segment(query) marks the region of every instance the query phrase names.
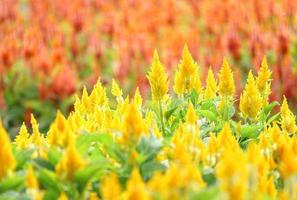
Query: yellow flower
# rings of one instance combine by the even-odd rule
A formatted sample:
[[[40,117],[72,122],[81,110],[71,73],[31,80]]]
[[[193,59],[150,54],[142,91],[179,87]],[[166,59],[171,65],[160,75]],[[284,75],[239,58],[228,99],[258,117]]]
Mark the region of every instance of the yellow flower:
[[[216,173],[219,184],[222,190],[222,191],[226,192],[229,197],[229,199],[235,199],[237,200],[244,199],[247,191],[248,183],[248,174],[245,155],[243,154],[241,150],[239,151],[234,151],[231,149],[227,149],[222,155],[222,157],[216,168]]]
[[[281,156],[280,169],[281,175],[285,178],[287,178],[291,176],[296,175],[297,171],[297,158],[296,156],[289,146],[287,144],[283,146],[282,154]]]
[[[188,77],[195,73],[197,69],[197,65],[193,59],[186,44],[184,46],[183,52],[182,59],[179,65],[179,68],[183,77]]]
[[[27,129],[25,124],[23,123],[18,134],[15,139],[14,142],[18,148],[23,149],[27,148],[29,146],[30,142],[30,136]]]
[[[111,93],[116,97],[122,97],[122,91],[117,83],[113,78],[112,80]]]
[[[36,178],[34,170],[32,166],[30,165],[27,170],[26,180],[26,184],[27,188],[32,189],[37,189],[39,188],[39,184],[37,178]]]
[[[44,139],[42,135],[39,131],[39,125],[36,120],[33,114],[31,114],[31,124],[33,132],[30,138],[33,144],[38,147],[42,147],[43,145],[43,141]]]
[[[227,58],[224,58],[222,67],[220,71],[219,78],[219,86],[218,84],[219,90],[218,88],[220,96],[226,96],[233,97],[235,90],[234,80],[233,77],[233,73],[226,59]]]
[[[218,135],[218,140],[221,148],[228,149],[232,149],[234,151],[239,149],[239,146],[236,140],[236,139],[232,133],[232,131],[229,124],[227,123],[226,122],[222,129]]]
[[[121,194],[121,187],[119,183],[117,175],[113,173],[114,174],[109,175],[103,179],[102,184],[101,182],[101,187],[100,187],[103,200],[115,200],[119,199],[119,198]]]
[[[240,98],[240,110],[243,114],[245,116],[255,119],[260,111],[262,106],[262,99],[259,92],[257,87],[256,86],[254,78],[251,72],[249,72],[247,83],[243,92],[243,93]]]
[[[74,141],[72,141],[68,146],[61,159],[57,165],[56,168],[56,172],[59,174],[63,176],[66,176],[68,180],[71,180],[73,177],[76,171],[82,168],[85,164],[85,162],[81,157],[79,153],[76,149]]]
[[[139,88],[137,87],[135,92],[134,99],[133,99],[137,107],[137,108],[141,108],[142,104],[142,100],[143,102],[141,95],[139,91]]]
[[[199,95],[202,91],[202,87],[200,79],[200,74],[199,76],[198,68],[192,75],[190,79],[189,85],[189,89],[191,90],[195,90]]]
[[[98,106],[104,106],[108,104],[108,99],[106,93],[106,88],[103,87],[101,82],[100,77],[97,81],[97,83],[95,84],[91,93],[90,96],[91,103],[93,108],[96,108]]]
[[[175,92],[180,96],[181,96],[185,93],[192,92],[190,91],[194,90],[198,93],[202,93],[202,88],[200,78],[199,69],[197,64],[193,59],[188,49],[187,45],[185,45],[181,61],[175,74],[174,82],[174,86],[173,87]]]
[[[294,115],[289,108],[286,97],[284,96],[283,102],[281,108],[281,126],[283,131],[285,131],[290,134],[295,133],[297,129],[295,120],[295,116]]]
[[[207,83],[205,91],[205,99],[211,99],[215,97],[216,97],[217,87],[217,83],[214,77],[213,70],[212,72],[211,66],[208,71],[208,74],[206,82]]]
[[[14,170],[15,166],[16,166],[16,162],[13,154],[12,151],[11,143],[8,135],[2,124],[1,119],[0,122],[0,164],[0,180],[6,176],[10,171]]]
[[[47,137],[47,139],[46,137],[48,143],[53,146],[63,146],[63,147],[67,146],[70,142],[70,140],[73,140],[75,136],[68,123],[68,122],[61,112],[58,110],[55,121],[51,124],[50,129],[48,132]]]
[[[148,79],[150,84],[152,95],[154,101],[161,101],[168,91],[168,77],[163,66],[160,61],[159,58],[157,51],[155,49],[153,61],[150,71],[147,76]]]
[[[141,134],[143,134],[145,130],[144,119],[143,121],[142,115],[138,109],[137,108],[134,102],[132,102],[132,103],[128,105],[127,109],[124,115],[124,120],[122,129],[123,133],[122,138],[123,142],[132,141],[130,142],[137,141]]]
[[[262,61],[260,71],[258,72],[258,76],[256,80],[256,82],[258,89],[261,94],[265,93],[266,89],[268,86],[271,75],[272,74],[268,67],[266,57],[264,57]]]
[[[89,195],[88,200],[100,200],[96,192],[91,192]],[[115,191],[113,189],[110,191]],[[112,200],[111,198],[110,200]]]
[[[68,199],[67,195],[63,192],[62,192],[59,197],[58,200],[68,200]]]
[[[186,89],[186,81],[185,81],[183,76],[182,75],[178,70],[175,74],[174,79],[174,84],[173,88],[176,94],[178,94],[180,96],[183,94]]]
[[[149,200],[151,199],[143,181],[139,173],[138,169],[134,168],[132,172],[130,178],[127,183],[127,188],[124,194],[123,195],[123,199],[126,200]]]
[[[192,103],[190,103],[187,110],[188,110],[186,116],[186,122],[187,122],[193,125],[197,122],[197,118],[198,119]]]

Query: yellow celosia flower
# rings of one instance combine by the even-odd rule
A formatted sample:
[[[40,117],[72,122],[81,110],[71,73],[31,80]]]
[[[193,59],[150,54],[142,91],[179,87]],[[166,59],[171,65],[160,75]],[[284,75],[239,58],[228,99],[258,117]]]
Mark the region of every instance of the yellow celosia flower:
[[[193,59],[186,44],[184,46],[183,52],[182,59],[179,65],[179,68],[182,76],[184,77],[188,77],[192,75],[196,72],[197,68],[197,65]]]
[[[161,101],[168,91],[168,77],[163,66],[160,61],[159,58],[157,51],[155,49],[154,54],[154,56],[152,65],[150,70],[147,76],[148,79],[150,84],[153,100],[157,101]]]
[[[281,108],[281,126],[283,131],[285,131],[290,134],[295,133],[297,129],[295,118],[294,114],[293,114],[289,108],[286,97],[284,96],[283,102]]]
[[[119,183],[117,175],[113,173],[113,174],[110,175],[104,178],[101,184],[100,190],[101,188],[102,199],[105,200],[115,200],[119,199],[119,198],[121,194],[121,187]]]
[[[32,166],[30,165],[27,170],[26,180],[26,184],[27,188],[32,189],[37,189],[39,188],[39,184],[37,178],[36,178],[34,170]]]
[[[63,192],[62,192],[59,197],[58,200],[68,200],[68,199],[67,195]]]
[[[173,86],[175,93],[179,95],[180,97],[183,94],[186,89],[186,84],[184,78],[180,72],[178,70],[175,74],[174,81],[174,86]]]
[[[141,95],[139,91],[139,88],[137,87],[135,92],[134,99],[133,98],[135,105],[136,103],[137,108],[141,108],[142,104],[142,100],[143,102]]]
[[[291,150],[290,146],[287,145],[289,144],[285,144],[283,147],[282,152],[280,165],[280,169],[281,175],[285,178],[287,178],[291,176],[296,175],[297,171],[297,158],[293,151]]]
[[[211,99],[215,97],[216,97],[217,87],[217,83],[214,77],[213,70],[212,72],[211,66],[208,71],[208,74],[206,82],[207,86],[206,84],[205,95],[205,99]]]
[[[197,118],[198,119],[192,103],[190,103],[187,110],[188,110],[186,116],[186,122],[190,123],[191,124],[195,124],[197,122]]]
[[[137,108],[134,102],[132,102],[132,103],[128,105],[127,109],[124,115],[124,120],[122,129],[123,133],[122,138],[123,142],[132,141],[136,141],[140,136],[140,135],[144,133],[145,129],[144,121],[140,112]]]
[[[59,162],[56,167],[56,172],[61,175],[67,177],[67,179],[71,180],[73,177],[76,171],[82,168],[85,164],[85,162],[81,157],[78,151],[77,152],[74,142],[76,141],[72,141],[68,146],[66,150],[63,155],[63,156]]]
[[[268,87],[270,78],[272,73],[271,72],[268,67],[266,57],[264,57],[262,61],[260,71],[259,70],[258,75],[256,81],[257,86],[260,93],[263,94],[265,93],[267,89],[266,88]]]
[[[70,142],[70,141],[74,139],[75,136],[68,123],[68,122],[61,112],[58,110],[55,121],[51,124],[50,129],[47,135],[47,138],[46,138],[49,144],[53,146],[63,146],[63,147],[67,146]]]
[[[240,97],[240,110],[243,114],[245,116],[255,119],[260,111],[262,106],[262,99],[259,92],[257,87],[256,86],[254,78],[251,72],[249,72],[247,83],[244,90],[242,95]]]
[[[193,191],[198,191],[203,188],[204,188],[205,184],[201,176],[200,172],[197,168],[193,163],[189,163],[181,166],[173,162],[166,171],[165,173],[155,173],[151,179],[148,183],[148,187],[154,192],[158,192],[160,199],[190,199],[188,195]],[[182,166],[182,171],[181,169]]]
[[[241,150],[239,151],[235,151],[231,149],[227,149],[222,155],[222,157],[216,168],[216,173],[218,181],[222,190],[222,191],[226,192],[230,200],[231,199],[237,199],[235,200],[245,199],[245,196],[247,192],[248,182],[248,172],[246,163],[246,159],[244,155]]]
[[[96,106],[104,106],[108,104],[108,99],[106,93],[106,88],[103,87],[101,82],[100,78],[99,78],[94,86],[94,87],[90,95],[90,99],[93,107],[96,108]]]
[[[188,49],[187,45],[185,45],[183,52],[182,58],[180,64],[178,65],[178,69],[175,74],[174,85],[174,91],[180,96],[181,96],[185,93],[192,92],[190,91],[194,90],[198,93],[201,93],[202,89],[200,78],[198,65],[197,64],[193,59]]]
[[[122,91],[117,83],[113,78],[112,80],[111,93],[116,97],[121,97],[122,95]]]
[[[36,120],[33,114],[31,114],[31,124],[33,132],[32,133],[30,139],[34,145],[40,148],[43,148],[44,140],[43,136],[42,135],[39,131],[39,125]],[[39,153],[41,153],[40,151]]]
[[[144,200],[148,200],[152,199],[149,195],[149,194],[141,177],[139,173],[138,169],[134,168],[132,172],[130,177],[127,183],[127,188],[123,195],[123,200]]]
[[[88,198],[88,200],[100,200],[97,194],[98,193],[93,192],[91,193],[90,194]],[[113,189],[110,191],[115,191]],[[112,199],[111,198],[111,200],[112,200]]]
[[[229,124],[227,123],[226,123],[218,135],[218,140],[221,148],[228,149],[232,149],[234,151],[239,149],[239,146],[236,140],[236,139],[232,133],[232,131]]]
[[[235,87],[234,82],[233,73],[226,59],[227,58],[224,58],[222,67],[220,71],[219,78],[219,83],[218,87],[219,93],[221,96],[226,96],[233,97],[235,91]]]
[[[189,83],[189,88],[195,90],[199,95],[202,91],[202,87],[200,79],[200,75],[198,71],[198,68],[195,73],[193,73]]]
[[[30,136],[27,129],[25,124],[23,123],[18,134],[15,139],[14,142],[18,148],[23,149],[27,148],[30,144],[31,140],[30,142]]]
[[[16,167],[16,162],[13,154],[12,151],[11,143],[8,135],[2,124],[1,119],[0,122],[0,180],[3,178]]]

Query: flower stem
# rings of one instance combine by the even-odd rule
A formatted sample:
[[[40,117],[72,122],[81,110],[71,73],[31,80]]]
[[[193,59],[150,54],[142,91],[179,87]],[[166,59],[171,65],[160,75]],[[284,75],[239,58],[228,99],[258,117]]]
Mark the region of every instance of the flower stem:
[[[163,116],[163,111],[162,107],[161,100],[159,100],[159,107],[161,122],[161,124],[163,136],[165,136],[165,128]]]

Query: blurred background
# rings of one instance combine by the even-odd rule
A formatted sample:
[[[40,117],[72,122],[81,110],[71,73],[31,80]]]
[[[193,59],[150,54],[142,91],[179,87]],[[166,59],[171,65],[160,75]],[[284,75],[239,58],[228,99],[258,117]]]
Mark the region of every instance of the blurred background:
[[[227,58],[234,71],[238,93],[243,86],[248,71],[259,69],[262,57],[266,56],[273,73],[272,100],[280,99],[283,93],[289,99],[290,105],[297,108],[297,76],[296,72],[297,60],[297,23],[296,19],[297,11],[297,0],[150,0],[146,1],[140,0],[0,0],[0,111],[2,120],[11,133],[16,133],[22,121],[29,122],[30,113],[34,113],[40,122],[41,130],[46,131],[50,122],[56,114],[56,109],[60,109],[64,114],[68,113],[74,100],[74,94],[79,94],[84,84],[90,89],[100,75],[104,84],[109,87],[112,78],[116,78],[126,92],[134,92],[136,84],[140,87],[141,93],[145,96],[148,91],[148,84],[145,75],[151,61],[153,50],[157,48],[161,59],[169,74],[173,73],[179,61],[184,44],[187,43],[193,56],[201,68],[201,80],[205,80],[205,75],[210,65],[217,72],[221,66],[223,56]]]

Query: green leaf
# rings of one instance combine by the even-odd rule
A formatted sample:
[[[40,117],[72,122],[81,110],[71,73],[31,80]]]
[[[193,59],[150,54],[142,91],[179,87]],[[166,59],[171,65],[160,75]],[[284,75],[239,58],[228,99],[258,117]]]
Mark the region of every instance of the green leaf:
[[[14,151],[14,155],[16,159],[17,163],[16,171],[17,170],[18,170],[22,168],[30,159],[32,154],[33,154],[34,150],[35,149],[28,149],[22,150],[15,148]]]
[[[242,127],[241,126],[240,133],[241,137],[246,138],[256,138],[258,136],[259,132],[259,126],[255,125],[246,125]]]
[[[51,171],[54,171],[55,167],[54,165],[47,160],[40,158],[36,158],[32,160],[34,165],[38,167],[39,168],[47,169]]]
[[[42,186],[43,187],[49,190],[60,191],[59,186],[58,188],[58,183],[56,179],[55,173],[50,171],[46,169],[41,169],[37,175],[39,182]]]
[[[11,190],[17,191],[19,189],[24,186],[24,177],[22,176],[18,176],[14,177],[10,177],[5,179],[0,182],[0,193],[1,193]]]
[[[269,114],[275,106],[279,106],[280,104],[276,101],[275,101],[271,103],[265,106],[264,105],[264,110],[265,114]]]
[[[57,148],[50,148],[48,152],[48,161],[54,166],[58,163],[61,157],[61,153],[59,152]]]
[[[22,194],[18,192],[14,191],[10,191],[6,192],[0,195],[0,200],[31,200],[31,198],[26,194]]]
[[[219,193],[219,188],[217,187],[209,187],[211,188],[207,188],[197,193],[196,193],[189,198],[192,200],[210,200],[217,199],[217,197]]]
[[[197,110],[198,113],[204,117],[207,117],[205,118],[211,121],[216,121],[217,120],[217,116],[214,112],[207,110]]]
[[[87,166],[83,169],[80,170],[76,172],[73,180],[77,183],[77,187],[79,192],[82,192],[92,177],[96,176],[100,170],[103,166],[100,164],[93,164],[88,166]]]
[[[273,123],[272,122],[277,120],[279,118],[280,114],[281,113],[278,113],[272,116],[272,117],[268,119],[267,124]]]

